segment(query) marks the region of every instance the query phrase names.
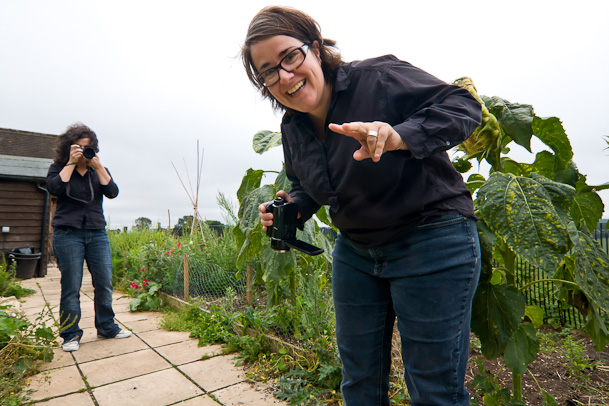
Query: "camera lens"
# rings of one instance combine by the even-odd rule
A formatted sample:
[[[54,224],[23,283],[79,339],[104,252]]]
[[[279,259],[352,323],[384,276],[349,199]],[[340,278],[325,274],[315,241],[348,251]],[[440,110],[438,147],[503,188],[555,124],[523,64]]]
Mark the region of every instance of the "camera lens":
[[[95,151],[93,148],[89,147],[85,147],[83,150],[83,156],[87,159],[91,159],[95,157]]]

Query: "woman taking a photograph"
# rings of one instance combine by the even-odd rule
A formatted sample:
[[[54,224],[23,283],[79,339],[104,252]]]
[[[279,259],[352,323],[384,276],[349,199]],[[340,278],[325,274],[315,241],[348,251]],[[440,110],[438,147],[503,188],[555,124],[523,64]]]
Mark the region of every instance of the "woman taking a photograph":
[[[284,112],[281,128],[286,173],[292,185],[290,192],[280,191],[277,196],[298,203],[300,224],[311,218],[322,205],[328,205],[333,223],[340,231],[333,253],[333,294],[338,348],[343,365],[342,395],[346,406],[390,405],[388,396],[392,333],[395,319],[401,336],[405,376],[412,405],[469,405],[469,396],[463,382],[469,351],[471,306],[480,271],[480,251],[472,199],[460,175],[453,167],[446,151],[466,139],[481,122],[481,106],[466,90],[449,84],[391,55],[361,61],[343,62],[334,41],[322,38],[318,24],[307,14],[291,8],[266,7],[251,20],[242,50],[243,62],[250,81],[275,108]],[[264,229],[272,225],[272,213],[266,213],[266,204],[260,204],[260,218]]]
[[[131,336],[131,332],[120,328],[114,320],[114,312],[112,308],[112,262],[102,205],[103,197],[114,198],[118,195],[118,188],[108,171],[101,163],[98,154],[98,142],[96,134],[85,125],[77,124],[70,127],[58,137],[54,163],[50,166],[47,177],[47,190],[57,197],[57,206],[52,223],[53,229],[53,249],[61,274],[60,320],[61,328],[60,335],[63,339],[62,347],[64,351],[77,351],[84,331],[79,326],[81,314],[80,301],[80,289],[82,283],[84,260],[91,274],[94,290],[95,325],[99,338],[125,338]]]

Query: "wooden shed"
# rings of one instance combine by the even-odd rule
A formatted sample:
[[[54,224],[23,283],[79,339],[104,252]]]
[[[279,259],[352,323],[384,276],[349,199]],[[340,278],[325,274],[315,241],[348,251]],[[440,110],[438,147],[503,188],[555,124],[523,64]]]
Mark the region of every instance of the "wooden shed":
[[[45,187],[46,176],[53,159],[57,135],[46,134],[0,128],[0,247],[4,253],[16,248],[34,247],[34,251],[42,254],[34,276],[39,277],[46,275],[47,265],[52,256],[51,236],[52,230],[50,225],[55,206],[55,198],[49,194]]]

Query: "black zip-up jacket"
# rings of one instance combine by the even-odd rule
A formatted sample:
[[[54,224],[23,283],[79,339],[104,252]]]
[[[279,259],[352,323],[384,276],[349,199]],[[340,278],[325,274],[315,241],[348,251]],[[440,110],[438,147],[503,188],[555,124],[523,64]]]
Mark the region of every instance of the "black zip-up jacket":
[[[59,174],[65,165],[54,163],[50,166],[47,176],[46,184],[47,190],[58,198],[55,214],[51,226],[82,228],[83,224],[87,229],[105,229],[106,223],[103,212],[103,196],[114,198],[120,193],[117,186],[112,177],[108,185],[101,185],[96,171],[90,167],[83,177],[75,170],[68,182],[63,182]]]
[[[466,89],[450,85],[396,57],[389,55],[372,59],[343,64],[337,70],[333,84],[330,108],[327,117],[324,141],[320,140],[308,115],[297,112],[288,112],[284,115],[281,127],[286,173],[292,184],[290,194],[299,205],[302,221],[306,221],[323,205],[329,205],[333,224],[348,238],[364,247],[373,247],[385,244],[406,233],[428,216],[450,213],[459,213],[475,219],[471,195],[465,186],[462,177],[454,168],[446,151],[462,142],[477,128],[481,120],[481,106]],[[389,123],[407,144],[409,150],[385,152],[376,164],[370,159],[356,162],[351,155],[361,146],[355,139],[330,131],[327,127],[330,122],[340,124],[355,121],[371,122],[378,121]]]

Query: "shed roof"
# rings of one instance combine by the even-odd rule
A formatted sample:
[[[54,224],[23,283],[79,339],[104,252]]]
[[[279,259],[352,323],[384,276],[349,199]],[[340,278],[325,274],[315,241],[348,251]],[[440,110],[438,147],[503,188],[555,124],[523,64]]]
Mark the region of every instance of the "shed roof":
[[[0,155],[0,178],[6,178],[35,181],[40,181],[45,180],[50,166],[52,164],[53,160],[49,158],[39,158],[23,157],[7,155]]]
[[[24,131],[10,129],[0,128],[0,155],[6,155],[26,157],[53,159],[57,136],[55,135]]]

